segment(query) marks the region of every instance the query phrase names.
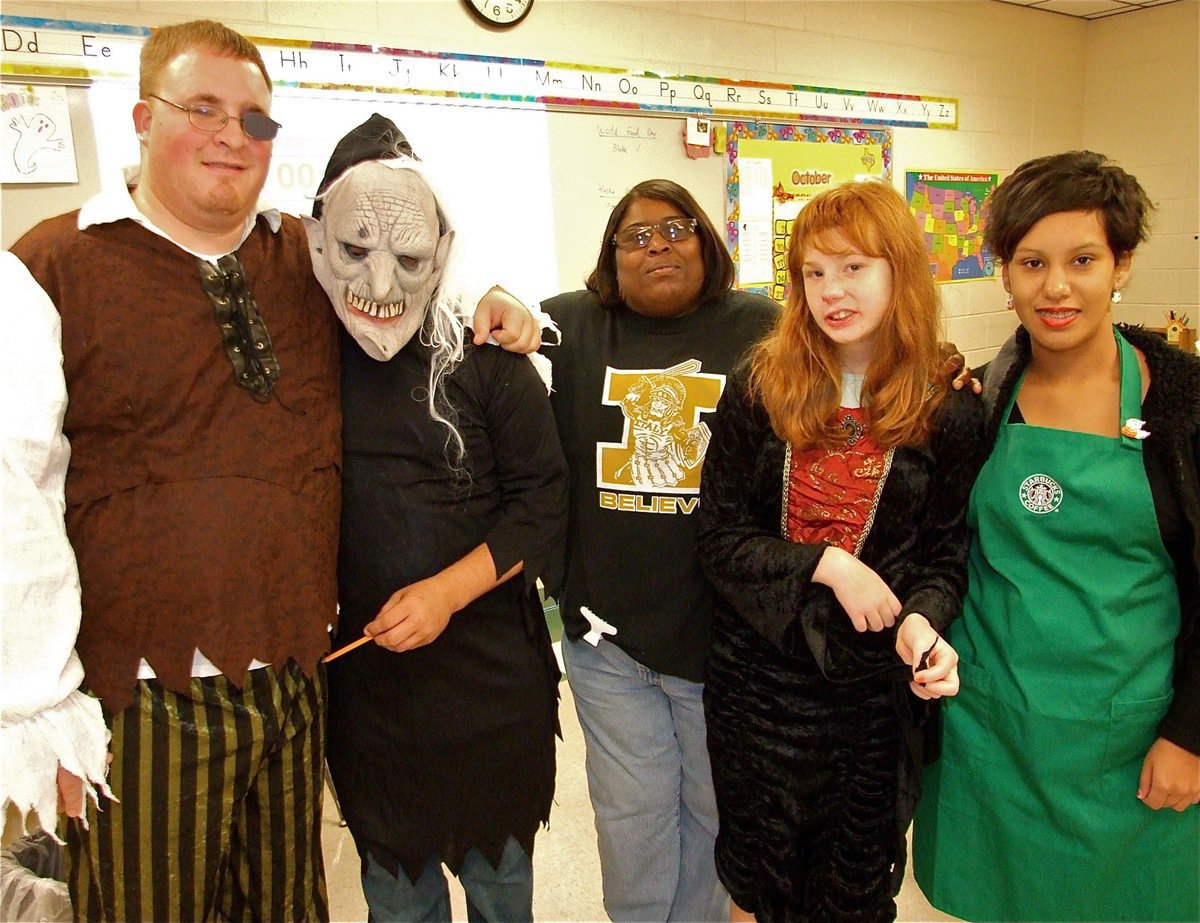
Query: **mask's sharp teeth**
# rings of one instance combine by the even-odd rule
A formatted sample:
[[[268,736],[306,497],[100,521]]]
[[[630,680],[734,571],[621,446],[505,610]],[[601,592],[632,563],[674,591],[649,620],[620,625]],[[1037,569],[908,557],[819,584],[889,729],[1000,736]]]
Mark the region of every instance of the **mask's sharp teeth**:
[[[402,315],[404,309],[403,302],[381,303],[369,300],[352,292],[347,292],[346,301],[349,306],[362,313],[379,318],[394,318]]]

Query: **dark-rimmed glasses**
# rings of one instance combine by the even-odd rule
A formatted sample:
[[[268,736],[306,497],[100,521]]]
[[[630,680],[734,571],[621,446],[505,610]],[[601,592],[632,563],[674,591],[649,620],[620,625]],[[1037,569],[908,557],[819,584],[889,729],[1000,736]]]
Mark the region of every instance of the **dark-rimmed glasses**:
[[[154,94],[148,94],[149,97],[163,102],[186,113],[192,126],[202,131],[216,133],[223,129],[231,119],[238,121],[245,135],[252,140],[269,141],[274,139],[282,126],[265,114],[257,111],[249,111],[242,116],[232,116],[217,107],[205,104],[190,106],[181,105]]]
[[[651,242],[656,231],[664,240],[672,243],[689,238],[695,234],[699,221],[694,218],[671,218],[654,225],[641,225],[627,227],[613,236],[612,241],[620,250],[631,251],[646,248]]]

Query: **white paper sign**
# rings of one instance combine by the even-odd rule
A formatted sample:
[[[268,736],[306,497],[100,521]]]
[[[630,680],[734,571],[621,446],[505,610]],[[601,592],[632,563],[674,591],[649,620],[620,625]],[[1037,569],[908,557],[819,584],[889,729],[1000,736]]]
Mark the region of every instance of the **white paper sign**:
[[[769,159],[742,157],[738,161],[740,185],[741,219],[739,229],[739,285],[767,283],[773,278],[772,189],[772,164]]]
[[[772,186],[772,161],[768,158],[740,157],[738,163],[740,182],[740,191],[741,215],[743,221],[771,221],[773,209]]]
[[[32,86],[16,88],[6,84],[0,102],[2,117],[0,128],[4,141],[0,153],[0,181],[7,183],[77,183],[78,177],[66,88],[57,86]]]

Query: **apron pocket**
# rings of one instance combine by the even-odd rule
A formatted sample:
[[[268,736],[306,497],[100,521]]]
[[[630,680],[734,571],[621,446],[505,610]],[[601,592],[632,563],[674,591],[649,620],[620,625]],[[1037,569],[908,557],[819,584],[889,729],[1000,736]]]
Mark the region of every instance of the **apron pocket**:
[[[1116,701],[1112,702],[1104,764],[1105,774],[1136,764],[1134,786],[1144,757],[1157,736],[1157,728],[1173,698],[1173,692],[1162,696],[1136,701]]]
[[[987,768],[992,758],[992,740],[995,723],[995,703],[992,695],[990,678],[986,670],[976,665],[959,661],[960,688],[958,695],[940,700],[943,711],[943,730],[942,759],[972,767],[976,776],[986,783]]]

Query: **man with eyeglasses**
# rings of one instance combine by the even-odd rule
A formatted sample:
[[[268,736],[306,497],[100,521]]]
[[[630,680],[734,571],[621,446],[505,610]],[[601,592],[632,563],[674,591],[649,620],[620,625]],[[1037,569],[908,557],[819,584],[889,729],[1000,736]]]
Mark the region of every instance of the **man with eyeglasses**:
[[[24,441],[21,479],[45,507],[40,522],[48,535],[62,503],[63,434],[72,442],[66,481],[66,531],[78,561],[83,615],[75,608],[85,687],[99,699],[112,734],[111,799],[84,821],[66,824],[69,884],[77,918],[117,920],[211,919],[324,920],[329,917],[320,846],[325,691],[322,658],[336,611],[340,445],[339,364],[335,317],[313,273],[300,220],[258,205],[278,125],[270,117],[272,83],[255,46],[216,22],[198,21],[159,29],[144,45],[134,124],[141,143],[140,174],[133,189],[102,192],[78,212],[45,221],[17,242],[2,268],[48,320],[41,340],[14,347],[45,352],[43,370],[63,369],[68,407],[47,407],[50,434]],[[23,648],[27,676],[62,675],[59,683],[25,710],[33,721],[73,690],[69,604],[60,613],[5,611],[5,625],[21,624],[25,636],[46,626],[46,645]],[[53,755],[67,769],[97,782],[93,739],[87,763]],[[522,351],[521,320],[482,310],[475,320],[505,320]],[[69,549],[60,547],[54,560],[26,561],[67,575]],[[76,799],[82,783],[68,775],[61,788]],[[53,328],[61,317],[61,360]],[[10,435],[5,433],[6,501]],[[5,508],[5,530],[17,511]]]
[[[187,114],[191,124],[200,130],[213,133],[219,132],[232,119],[239,122],[247,137],[255,140],[270,141],[274,139],[282,126],[264,113],[251,110],[240,116],[232,116],[218,108],[204,104],[189,106],[180,105],[155,94],[148,94],[148,98],[153,98]]]

